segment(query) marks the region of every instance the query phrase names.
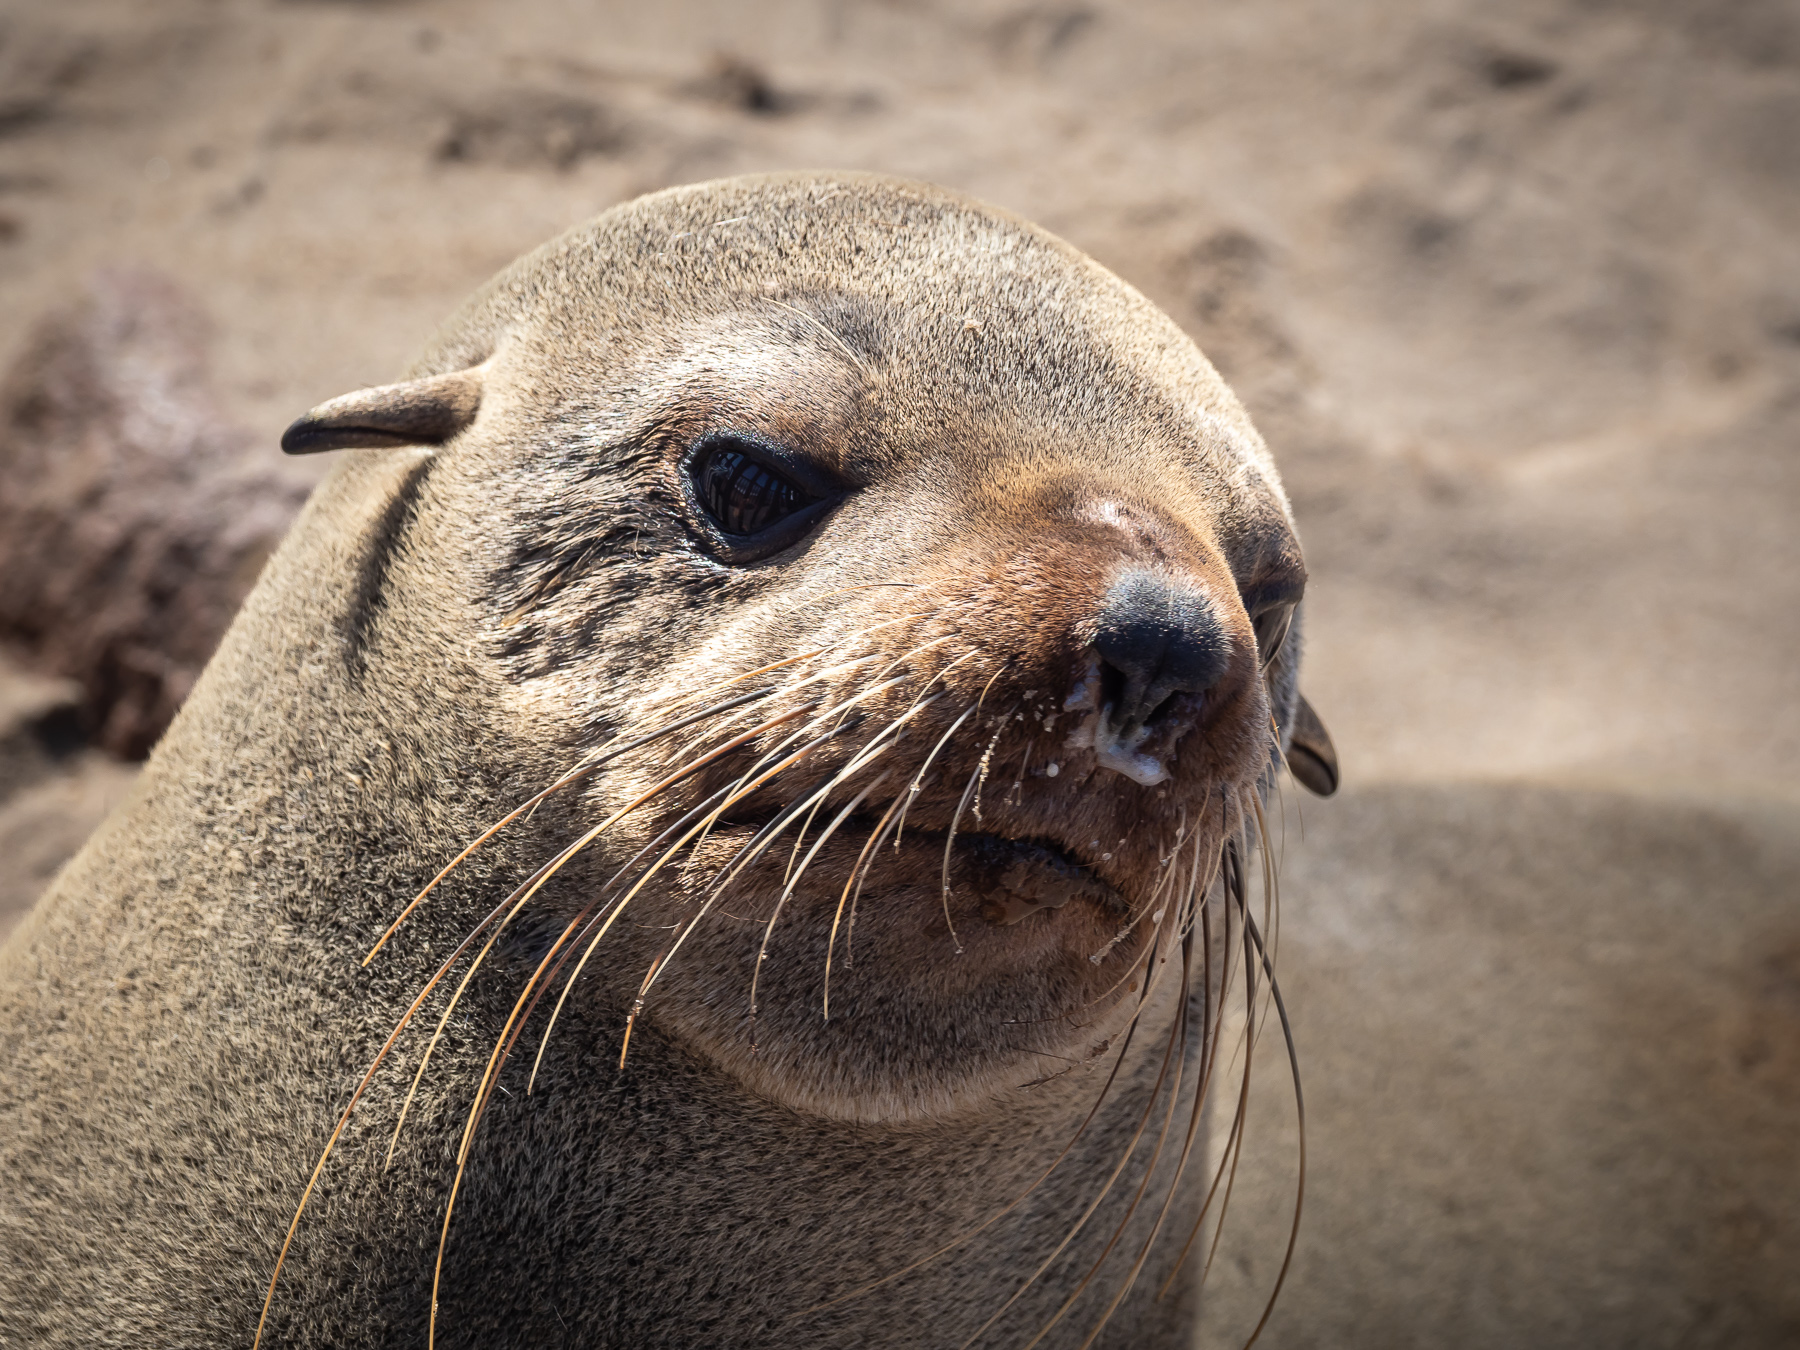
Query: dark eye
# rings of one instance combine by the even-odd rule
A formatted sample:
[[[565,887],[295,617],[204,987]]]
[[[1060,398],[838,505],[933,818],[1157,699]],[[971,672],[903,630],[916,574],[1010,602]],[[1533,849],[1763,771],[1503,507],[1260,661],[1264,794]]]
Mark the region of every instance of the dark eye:
[[[747,452],[741,443],[724,438],[701,449],[691,468],[698,502],[722,532],[732,536],[755,536],[815,502],[815,498]]]
[[[1257,645],[1260,665],[1265,668],[1277,657],[1288,634],[1295,608],[1292,602],[1270,606],[1254,616],[1252,622]]]

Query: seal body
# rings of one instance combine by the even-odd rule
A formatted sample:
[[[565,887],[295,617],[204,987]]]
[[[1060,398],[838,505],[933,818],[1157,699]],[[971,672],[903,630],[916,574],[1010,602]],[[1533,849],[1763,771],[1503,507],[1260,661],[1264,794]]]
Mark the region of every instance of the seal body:
[[[1262,959],[1248,918],[1223,886],[1295,719],[1300,552],[1273,462],[1238,404],[1193,345],[1142,297],[1067,245],[1001,212],[932,188],[857,175],[732,179],[626,204],[515,263],[455,316],[404,384],[328,403],[289,433],[293,450],[357,446],[313,496],[122,809],[79,855],[0,957],[1,1324],[18,1344],[838,1345],[1180,1343],[1190,1320],[1202,1194],[1199,1098],[1217,1062],[1223,972]]]

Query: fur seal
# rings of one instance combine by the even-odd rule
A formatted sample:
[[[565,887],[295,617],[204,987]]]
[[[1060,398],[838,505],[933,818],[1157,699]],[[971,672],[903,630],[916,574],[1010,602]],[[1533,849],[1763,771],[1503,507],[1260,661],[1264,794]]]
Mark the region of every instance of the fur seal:
[[[327,402],[286,433],[290,452],[354,448],[310,499],[123,808],[87,845],[5,951],[0,976],[1,1319],[16,1342],[61,1346],[1182,1344],[1219,1191],[1196,1152],[1206,1082],[1235,1050],[1216,1034],[1229,969],[1269,974],[1244,876],[1263,792],[1284,754],[1322,787],[1336,764],[1294,688],[1304,563],[1274,463],[1241,407],[1191,342],[1144,298],[1073,248],[1006,213],[934,188],[877,177],[821,173],[739,179],[668,191],[621,206],[514,263],[448,322],[405,382]]]

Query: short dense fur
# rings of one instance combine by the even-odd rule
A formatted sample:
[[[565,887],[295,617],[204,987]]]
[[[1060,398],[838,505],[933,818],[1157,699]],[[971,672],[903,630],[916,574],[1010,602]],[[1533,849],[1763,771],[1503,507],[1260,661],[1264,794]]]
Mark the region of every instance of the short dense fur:
[[[508,924],[455,1010],[384,1171],[391,1131],[454,974],[370,1081],[297,1226],[263,1327],[264,1344],[439,1345],[944,1345],[1024,1343],[1050,1321],[1124,1221],[1117,1251],[1045,1343],[1080,1345],[1122,1288],[1174,1174],[1223,956],[1175,940],[1179,891],[1192,921],[1294,714],[1296,641],[1262,670],[1245,599],[1304,574],[1274,465],[1239,405],[1191,343],[1142,297],[1065,244],[995,210],[922,186],[851,174],[740,179],[642,198],[556,240],[502,273],[446,327],[412,376],[454,376],[442,445],[353,450],[312,499],[122,811],[92,840],[0,958],[0,1340],[44,1345],[250,1345],[300,1191],[365,1070],[437,966],[513,887],[585,830],[732,736],[795,713],[658,794],[561,869]],[[1151,783],[1103,767],[1077,733],[1099,606],[1122,567],[1180,580],[1218,613],[1227,673],[1138,747],[1167,770]],[[584,965],[526,1093],[552,989],[478,1122],[431,1300],[439,1237],[469,1108],[521,990],[610,875],[800,728],[805,760],[740,802],[645,888]],[[682,455],[720,426],[787,446],[844,486],[844,500],[793,548],[738,566],[692,509]],[[942,861],[956,828],[1063,847],[1123,908],[1080,900],[997,923],[967,850]],[[1180,1344],[1191,1315],[1196,1253],[1180,1256],[1205,1186],[1195,1163],[1104,1344]],[[741,691],[758,695],[555,793],[454,870],[365,967],[359,960],[419,890],[497,817],[588,757]],[[758,828],[820,786],[803,879],[791,833],[720,896],[708,888]],[[1134,1216],[1147,1142],[1067,1249],[1055,1255],[1146,1119],[1171,1138]],[[834,923],[873,824],[898,800],[907,823],[880,851],[846,932]],[[1186,1076],[1166,1108],[1156,1084],[1174,1061]],[[1186,1015],[1196,1031],[1171,1059],[1165,1034]],[[887,1280],[991,1219],[971,1242]]]

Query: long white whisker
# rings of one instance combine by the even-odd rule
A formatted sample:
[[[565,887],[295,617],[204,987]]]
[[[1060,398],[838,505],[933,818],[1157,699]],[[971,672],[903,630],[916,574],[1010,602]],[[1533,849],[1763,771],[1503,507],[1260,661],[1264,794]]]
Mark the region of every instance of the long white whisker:
[[[646,988],[646,993],[667,968],[671,960],[739,874],[759,857],[811,803],[810,797],[783,813],[757,834],[727,867],[694,917],[684,928],[670,948],[667,957]],[[889,746],[876,747],[871,743],[819,792],[827,792],[856,768],[861,768]],[[896,719],[871,741],[898,734],[904,719]],[[917,705],[906,717],[915,716],[944,696],[941,692]]]
[[[1137,1010],[1126,1026],[1121,1044],[1106,1078],[1082,1122],[1058,1154],[1028,1186],[1011,1201],[979,1224],[901,1269],[825,1302],[803,1310],[794,1317],[804,1317],[852,1300],[895,1281],[965,1245],[1018,1208],[1066,1161],[1099,1114],[1128,1058],[1140,1024],[1139,1017],[1149,987],[1140,996]]]
[[[885,772],[874,779],[844,807],[815,842],[796,872],[788,879],[765,929],[752,976],[750,995],[750,1013],[753,1023],[757,1012],[757,991],[762,965],[766,958],[771,935],[783,909],[808,867],[824,845],[838,829],[886,777]]]
[[[451,872],[495,834],[521,816],[533,810],[548,797],[585,778],[620,756],[710,717],[768,697],[773,690],[756,690],[719,703],[675,721],[623,744],[606,749],[587,763],[578,766],[491,826],[439,871],[390,924],[360,963],[366,967],[416,908]]]
[[[603,916],[593,913],[600,898],[613,888],[628,871],[671,836],[690,824],[709,810],[733,789],[729,784],[716,791],[667,828],[618,869],[599,889],[594,900],[578,916],[586,925],[576,933],[547,978],[553,983],[576,948],[586,941],[591,929],[603,920]],[[558,997],[535,1056],[526,1091],[530,1094],[564,1002],[573,986],[573,976]],[[651,870],[652,874],[680,847],[682,840],[667,849]]]
[[[885,830],[902,804],[903,797],[897,795],[868,839],[851,869],[834,916],[828,939],[827,957],[825,962],[822,1016],[825,1021],[829,1019],[830,983],[835,942],[846,903],[851,899],[851,892],[864,865],[885,835]]]
[[[895,826],[895,848],[900,847],[905,821],[911,804],[921,790],[924,778],[938,755],[960,727],[976,712],[976,706],[971,706],[951,724],[930,751],[906,789],[906,803]],[[937,678],[946,674],[966,656],[946,667]]]
[[[1183,950],[1182,1002],[1170,1031],[1170,1043],[1175,1052],[1173,1075],[1170,1083],[1167,1108],[1154,1145],[1144,1168],[1144,1174],[1125,1211],[1099,1254],[1064,1302],[1023,1350],[1033,1350],[1076,1303],[1122,1238],[1148,1190],[1163,1152],[1179,1103],[1181,1082],[1186,1065],[1189,1029],[1187,994],[1191,984],[1191,951]],[[1103,1329],[1131,1282],[1129,1278],[1082,1344],[1080,1350],[1088,1350]],[[1153,1109],[1157,1095],[1153,1093],[1148,1106]]]
[[[962,1343],[961,1350],[968,1350],[1034,1285],[1075,1239],[1102,1204],[1133,1157],[1154,1113],[1154,1104],[1167,1080],[1175,1054],[1175,1039],[1171,1037],[1157,1077],[1150,1091],[1148,1104],[1116,1165],[1080,1216],[1057,1245],[999,1308],[969,1337]],[[1147,1005],[1147,999],[1139,1004],[1140,1010]],[[1147,984],[1161,976],[1158,971]]]
[[[670,859],[692,838],[706,829],[733,805],[831,739],[837,733],[828,731],[792,754],[751,783],[736,786],[732,794],[665,852],[651,868],[646,871],[618,901],[605,921],[587,944],[579,961],[566,982],[551,1019],[552,1028],[569,992],[574,986],[593,953],[630,902]]]

